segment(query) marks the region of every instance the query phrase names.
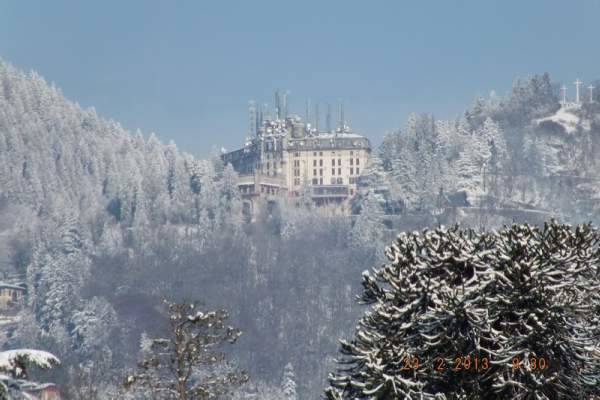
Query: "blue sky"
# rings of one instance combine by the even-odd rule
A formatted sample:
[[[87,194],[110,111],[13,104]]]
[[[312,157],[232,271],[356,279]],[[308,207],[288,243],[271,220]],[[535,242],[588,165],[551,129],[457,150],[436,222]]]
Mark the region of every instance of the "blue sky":
[[[68,97],[87,107],[94,105],[100,114],[118,120],[128,129],[140,128],[146,135],[154,131],[164,142],[173,139],[180,148],[203,158],[213,147],[230,149],[242,144],[247,130],[248,100],[272,103],[274,88],[289,89],[291,108],[303,115],[305,98],[322,103],[344,101],[347,116],[354,129],[378,142],[385,132],[402,126],[410,112],[429,112],[441,118],[457,116],[479,95],[507,92],[515,79],[547,70],[554,80],[570,83],[578,77],[586,82],[599,77],[600,1],[480,1],[199,1],[65,1],[15,1],[0,2],[0,57],[19,67],[36,70],[48,80],[56,83]]]

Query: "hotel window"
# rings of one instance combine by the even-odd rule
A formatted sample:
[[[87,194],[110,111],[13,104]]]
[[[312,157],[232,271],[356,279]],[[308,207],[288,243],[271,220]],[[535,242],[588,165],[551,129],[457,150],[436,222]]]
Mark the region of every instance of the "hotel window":
[[[338,168],[338,175],[341,175],[343,173],[341,171],[343,170],[340,168]]]
[[[342,160],[340,159],[338,159],[338,166],[342,166],[341,165]]]
[[[343,184],[343,178],[339,177],[341,178],[337,178],[337,184]]]
[[[319,152],[319,156],[323,156],[323,152]]]
[[[350,175],[353,175],[354,171],[354,168],[351,167],[350,170]]]
[[[356,165],[359,165],[360,163],[360,159],[358,158],[356,158]]]
[[[356,174],[359,175],[360,174],[360,170],[357,166],[356,170]]]
[[[351,157],[354,153],[353,151],[350,151],[350,152]]]
[[[313,185],[317,185],[318,184],[318,180],[319,179],[316,178],[312,179],[312,183]]]
[[[295,152],[294,155],[295,157],[299,157],[300,155],[300,153],[299,152]]]
[[[323,178],[319,178],[319,184],[322,185],[323,185]]]
[[[295,178],[294,181],[294,185],[298,186],[299,184],[300,186],[300,180],[299,178]]]
[[[330,160],[332,161],[332,166],[335,166],[335,159]]]
[[[350,160],[350,165],[354,165],[353,164],[354,159],[352,157]]]
[[[319,166],[323,166],[323,161],[321,158],[319,161]]]
[[[330,182],[333,186],[336,182],[336,178],[332,177]]]
[[[319,175],[322,176],[323,176],[323,169],[320,169],[319,171]]]
[[[313,171],[313,175],[316,176],[317,175],[317,171],[315,168]]]
[[[332,168],[332,175],[335,175],[335,168]]]
[[[315,158],[313,161],[313,166],[317,166],[317,161]]]
[[[313,152],[313,156],[316,156],[317,154],[317,152]]]

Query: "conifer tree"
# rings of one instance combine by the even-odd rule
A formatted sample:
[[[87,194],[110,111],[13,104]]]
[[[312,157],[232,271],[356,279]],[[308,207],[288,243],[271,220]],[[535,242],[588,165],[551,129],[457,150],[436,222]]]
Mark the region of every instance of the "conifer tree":
[[[218,370],[225,360],[225,356],[219,349],[224,343],[235,343],[242,332],[225,324],[229,316],[224,310],[205,312],[200,311],[196,303],[171,303],[165,301],[169,312],[170,337],[152,339],[150,344],[146,338],[143,344],[143,358],[138,364],[138,372],[126,376],[124,384],[126,388],[141,387],[142,390],[151,391],[156,399],[200,400],[211,399],[230,392],[232,386],[246,382],[248,378],[244,372]]]
[[[296,380],[294,369],[291,363],[287,363],[284,369],[283,377],[282,382],[282,388],[284,396],[285,396],[283,400],[297,400],[296,385],[295,378]]]
[[[478,233],[470,229],[462,230],[458,226],[400,234],[395,243],[385,251],[391,263],[363,274],[363,291],[360,301],[371,306],[358,324],[353,340],[341,342],[340,370],[330,375],[330,386],[326,392],[327,399],[504,399],[508,398],[531,399],[585,398],[599,393],[600,373],[599,359],[593,354],[600,344],[598,318],[599,290],[600,234],[589,224],[574,228],[551,221],[542,227],[515,225],[495,231]]]

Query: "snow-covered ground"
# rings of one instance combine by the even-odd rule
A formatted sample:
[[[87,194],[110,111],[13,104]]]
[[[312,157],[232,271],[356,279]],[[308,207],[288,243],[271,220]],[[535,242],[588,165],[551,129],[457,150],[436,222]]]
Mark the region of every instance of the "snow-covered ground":
[[[561,107],[554,115],[547,117],[535,120],[538,125],[545,121],[551,121],[560,125],[564,128],[566,132],[570,134],[576,132],[577,128],[580,123],[580,119],[577,115],[573,114],[569,108]]]

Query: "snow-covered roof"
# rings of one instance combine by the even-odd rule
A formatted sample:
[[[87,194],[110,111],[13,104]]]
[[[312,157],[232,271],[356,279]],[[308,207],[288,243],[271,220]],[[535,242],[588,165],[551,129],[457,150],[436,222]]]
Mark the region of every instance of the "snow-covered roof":
[[[13,369],[19,359],[26,359],[28,362],[41,368],[49,368],[53,365],[60,364],[60,360],[52,354],[45,351],[30,349],[18,349],[14,350],[9,350],[0,352],[0,370],[4,371]]]
[[[288,149],[309,150],[325,150],[348,149],[370,149],[370,143],[368,139],[361,135],[344,133],[344,134],[338,133],[340,134],[325,134],[288,140]]]
[[[11,284],[3,282],[0,282],[0,290],[3,289],[11,289],[15,290],[26,291],[26,288],[22,286]]]
[[[314,137],[325,139],[338,139],[351,138],[349,139],[356,138],[363,138],[365,137],[358,134],[350,133],[326,133],[322,134],[319,134]]]

